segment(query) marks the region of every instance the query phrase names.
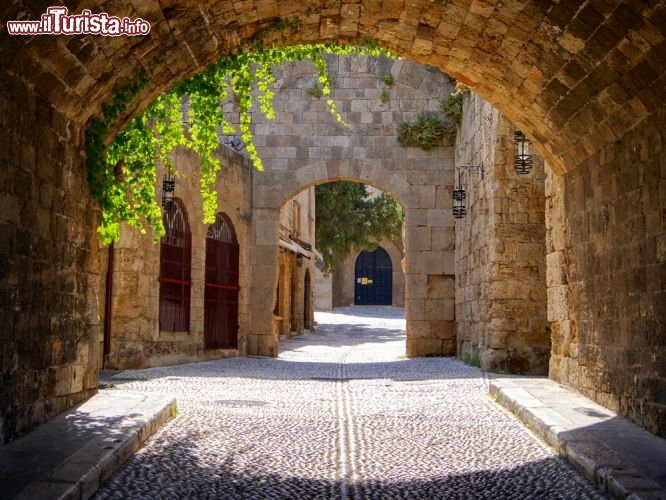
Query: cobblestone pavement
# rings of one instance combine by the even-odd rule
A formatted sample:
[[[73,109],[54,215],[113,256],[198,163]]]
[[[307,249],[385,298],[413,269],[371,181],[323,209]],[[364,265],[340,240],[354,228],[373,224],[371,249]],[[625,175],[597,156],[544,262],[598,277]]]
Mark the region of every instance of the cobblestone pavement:
[[[317,331],[282,342],[279,358],[236,358],[185,365],[124,372],[116,377],[116,391],[162,392],[178,397],[179,415],[151,439],[98,494],[98,498],[356,499],[555,498],[602,498],[598,491],[487,395],[487,381],[480,371],[452,358],[404,358],[404,311],[390,308],[351,308],[316,314]]]

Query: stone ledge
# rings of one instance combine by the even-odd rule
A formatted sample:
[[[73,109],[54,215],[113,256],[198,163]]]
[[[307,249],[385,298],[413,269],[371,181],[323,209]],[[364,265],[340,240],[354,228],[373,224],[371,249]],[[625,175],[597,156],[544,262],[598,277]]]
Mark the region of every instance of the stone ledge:
[[[652,434],[605,408],[549,379],[541,378],[506,377],[491,380],[489,386],[490,395],[500,404],[512,412],[537,435],[556,450],[559,455],[567,459],[577,470],[602,491],[613,498],[622,499],[666,499],[666,475],[654,468],[648,469],[645,464],[666,464],[666,440]]]
[[[11,444],[10,456],[32,456],[42,463],[37,467],[44,471],[17,494],[16,500],[52,498],[69,499],[87,499],[94,495],[104,483],[115,474],[125,461],[133,455],[149,437],[177,413],[176,399],[162,395],[147,395],[104,390],[87,401],[35,430],[30,440],[18,440]],[[80,441],[73,446],[74,452],[65,457],[57,456],[59,450],[69,447],[49,445],[75,439]]]

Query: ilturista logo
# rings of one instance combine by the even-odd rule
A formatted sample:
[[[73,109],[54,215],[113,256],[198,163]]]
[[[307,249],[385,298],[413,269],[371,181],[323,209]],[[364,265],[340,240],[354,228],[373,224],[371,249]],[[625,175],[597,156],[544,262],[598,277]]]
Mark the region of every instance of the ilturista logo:
[[[71,35],[86,34],[108,36],[130,36],[147,35],[151,28],[150,23],[140,18],[132,19],[126,17],[122,18],[104,13],[95,14],[86,8],[80,15],[68,15],[68,7],[60,6],[53,6],[48,8],[39,21],[32,21],[16,20],[7,22],[8,33],[14,35]]]

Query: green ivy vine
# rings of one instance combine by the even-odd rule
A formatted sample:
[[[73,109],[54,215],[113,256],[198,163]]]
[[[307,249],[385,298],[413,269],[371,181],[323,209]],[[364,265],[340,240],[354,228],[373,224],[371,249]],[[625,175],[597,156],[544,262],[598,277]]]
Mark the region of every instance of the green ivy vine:
[[[451,145],[455,140],[456,126],[448,121],[442,120],[432,113],[424,112],[420,113],[416,122],[405,122],[400,125],[397,139],[400,145],[404,147],[418,147],[425,150],[429,150],[436,146],[442,144],[445,138],[447,144]]]
[[[152,229],[158,238],[165,234],[161,209],[155,197],[158,163],[173,174],[174,169],[169,156],[172,150],[180,145],[190,148],[200,157],[200,187],[203,203],[204,223],[214,223],[217,210],[217,194],[213,188],[222,163],[213,155],[219,144],[219,130],[228,135],[237,133],[222,111],[222,102],[233,92],[239,113],[239,134],[256,169],[263,170],[263,164],[254,143],[251,128],[251,110],[254,104],[270,119],[275,119],[273,83],[273,68],[292,61],[309,59],[315,67],[319,86],[330,110],[340,123],[344,123],[331,97],[331,87],[325,55],[387,55],[386,51],[369,44],[359,47],[340,43],[303,45],[284,47],[266,47],[259,41],[248,50],[225,56],[202,71],[160,95],[107,144],[112,130],[131,102],[150,80],[153,70],[141,70],[132,81],[127,81],[116,89],[112,103],[103,107],[102,116],[92,120],[85,137],[89,179],[93,196],[99,200],[102,210],[101,224],[98,231],[105,245],[119,239],[121,221],[146,233],[146,228]],[[188,116],[184,117],[183,102],[186,95],[189,102]],[[286,27],[292,27],[298,20],[286,22]]]
[[[464,85],[457,83],[454,92],[451,93],[445,98],[440,101],[440,109],[445,116],[453,123],[460,124],[463,108],[463,100],[464,96],[470,93],[470,89]]]

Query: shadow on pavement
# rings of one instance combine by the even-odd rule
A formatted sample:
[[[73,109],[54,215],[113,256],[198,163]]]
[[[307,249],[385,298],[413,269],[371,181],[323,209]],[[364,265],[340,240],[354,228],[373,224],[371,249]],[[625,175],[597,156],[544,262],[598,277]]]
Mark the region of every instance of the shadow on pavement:
[[[312,472],[309,477],[287,476],[271,472],[271,458],[258,452],[250,456],[234,451],[213,458],[201,456],[195,445],[200,436],[192,435],[182,440],[159,447],[159,452],[139,454],[133,457],[126,468],[105,486],[98,498],[122,498],[113,491],[132,483],[132,490],[137,498],[205,498],[228,499],[306,499],[381,498],[423,499],[473,498],[478,499],[518,499],[563,498],[562,491],[572,491],[571,476],[562,474],[562,470],[570,470],[570,466],[563,460],[556,457],[531,462],[519,467],[509,469],[472,471],[464,473],[431,470],[419,479],[401,479],[398,470],[381,480],[369,480],[350,483],[341,479],[318,478]],[[452,461],[451,470],[457,466]],[[585,484],[581,477],[581,487]],[[591,498],[585,495],[578,498]]]

